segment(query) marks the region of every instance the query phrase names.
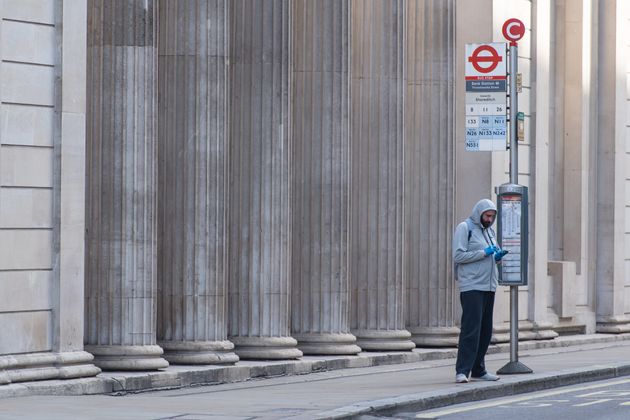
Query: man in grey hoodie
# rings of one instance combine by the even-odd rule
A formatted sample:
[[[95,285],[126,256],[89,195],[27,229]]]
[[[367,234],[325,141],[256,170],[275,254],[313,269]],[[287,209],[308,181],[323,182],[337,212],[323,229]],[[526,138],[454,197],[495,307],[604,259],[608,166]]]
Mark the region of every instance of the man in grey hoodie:
[[[470,377],[495,382],[499,377],[486,371],[484,358],[491,340],[493,321],[493,309],[495,293],[498,283],[498,274],[497,265],[506,253],[499,248],[494,231],[491,227],[496,217],[496,206],[491,200],[482,199],[474,206],[471,216],[457,226],[454,233],[452,245],[453,259],[455,266],[455,272],[460,292],[460,301],[463,309],[456,367],[456,383],[467,383]]]

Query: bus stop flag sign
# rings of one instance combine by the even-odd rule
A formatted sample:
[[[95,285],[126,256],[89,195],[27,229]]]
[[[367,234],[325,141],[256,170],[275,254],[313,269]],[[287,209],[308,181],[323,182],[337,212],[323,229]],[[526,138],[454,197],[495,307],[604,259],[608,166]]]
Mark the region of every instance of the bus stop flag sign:
[[[502,33],[504,37],[510,41],[510,45],[516,46],[518,41],[524,36],[525,32],[525,27],[524,23],[520,20],[515,18],[507,19],[502,28]]]
[[[466,86],[466,151],[506,151],[507,140],[507,43],[491,43],[489,44],[466,44],[465,74]]]

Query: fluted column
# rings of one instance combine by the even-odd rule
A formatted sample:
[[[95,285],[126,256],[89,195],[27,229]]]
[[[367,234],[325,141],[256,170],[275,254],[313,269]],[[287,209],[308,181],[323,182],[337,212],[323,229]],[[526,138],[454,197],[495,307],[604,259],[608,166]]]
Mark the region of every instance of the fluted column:
[[[351,330],[357,338],[357,343],[363,350],[408,350],[415,347],[405,326],[404,314],[403,243],[403,105],[404,87],[403,72],[405,0],[353,0],[351,34],[351,76],[352,104],[351,127],[351,188],[350,221],[351,225],[350,260],[352,301],[351,306]]]
[[[550,193],[549,174],[550,140],[554,136],[551,130],[553,117],[549,111],[553,100],[552,87],[552,73],[550,66],[554,53],[551,49],[554,29],[552,25],[553,3],[549,0],[538,0],[532,18],[536,29],[532,35],[535,39],[536,57],[531,86],[535,84],[535,106],[532,110],[535,114],[533,127],[536,136],[530,136],[534,143],[532,154],[534,158],[532,171],[536,174],[529,197],[534,196],[529,229],[533,236],[529,250],[533,269],[528,286],[528,301],[529,317],[532,321],[532,335],[537,339],[555,338],[559,335],[552,330],[553,326],[549,319],[549,307],[554,303],[550,302],[549,289],[554,286],[549,280],[549,274],[554,274],[555,263],[549,264],[549,255],[550,199],[534,199],[538,197],[549,197]],[[557,293],[558,298],[562,297],[562,293]]]
[[[169,363],[161,357],[162,349],[156,345],[156,198],[157,177],[156,96],[157,57],[155,24],[157,16],[155,2],[151,0],[90,0],[88,6],[88,59],[86,237],[86,350],[95,355],[95,362],[100,368],[120,370],[146,370],[166,367]]]
[[[349,331],[348,239],[349,101],[349,17],[350,0],[298,0],[293,3],[293,88],[292,141],[293,145],[292,236],[292,332],[304,354],[357,354],[361,349],[355,345],[356,339]]]
[[[599,102],[597,118],[598,137],[597,154],[597,235],[595,252],[597,256],[596,281],[597,305],[596,309],[597,321],[596,330],[601,333],[630,333],[630,316],[626,313],[629,306],[627,302],[628,279],[627,260],[629,254],[627,237],[628,233],[627,207],[628,195],[627,181],[628,167],[628,130],[626,125],[628,120],[627,65],[627,15],[625,11],[628,6],[624,0],[597,3],[599,8],[597,71],[599,92],[598,98]]]
[[[233,352],[234,345],[227,339],[226,225],[227,91],[227,0],[159,0],[159,11],[159,164],[158,281],[158,342],[165,352],[165,357],[170,363],[201,364],[232,363],[239,359]]]
[[[283,359],[300,357],[303,353],[296,348],[297,341],[290,336],[289,315],[290,292],[289,288],[290,230],[290,163],[291,155],[289,101],[290,26],[290,0],[253,1],[249,0],[232,0],[230,4],[230,39],[232,64],[230,72],[230,161],[229,242],[229,334],[239,357],[257,359]]]
[[[450,245],[453,231],[454,183],[454,65],[455,61],[454,42],[454,0],[409,0],[407,5],[405,124],[405,277],[407,284],[407,326],[412,334],[412,340],[419,346],[453,346],[457,344],[459,330],[455,325],[453,304],[454,286]]]

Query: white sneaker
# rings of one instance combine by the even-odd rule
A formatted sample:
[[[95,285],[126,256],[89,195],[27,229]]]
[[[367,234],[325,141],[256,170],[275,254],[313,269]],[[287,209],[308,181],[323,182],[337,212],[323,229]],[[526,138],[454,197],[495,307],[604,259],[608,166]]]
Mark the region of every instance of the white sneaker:
[[[500,377],[490,373],[488,372],[483,375],[483,376],[475,378],[475,379],[479,380],[488,381],[496,381],[500,379]]]
[[[468,383],[469,381],[467,376],[461,373],[457,374],[456,373],[455,382],[458,383]]]

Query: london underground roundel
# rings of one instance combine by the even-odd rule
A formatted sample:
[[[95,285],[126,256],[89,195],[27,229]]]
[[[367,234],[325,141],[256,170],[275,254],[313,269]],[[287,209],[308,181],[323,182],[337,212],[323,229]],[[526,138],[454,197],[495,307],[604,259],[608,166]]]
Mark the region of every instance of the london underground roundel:
[[[498,53],[495,48],[491,46],[486,44],[487,45],[482,45],[476,48],[468,59],[469,63],[470,61],[475,70],[481,73],[489,73],[494,70],[503,59]]]
[[[507,61],[506,43],[490,43],[488,44],[466,44],[465,75],[468,81],[470,78],[481,79],[491,79],[506,78]]]

